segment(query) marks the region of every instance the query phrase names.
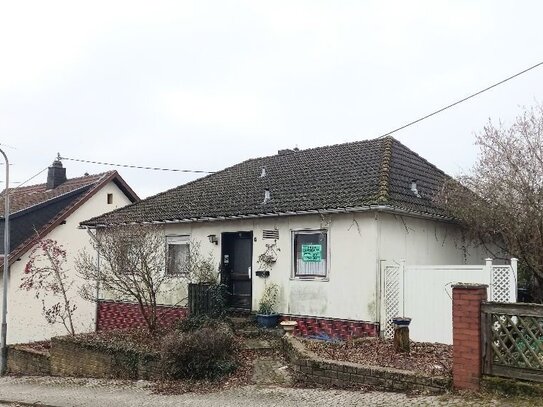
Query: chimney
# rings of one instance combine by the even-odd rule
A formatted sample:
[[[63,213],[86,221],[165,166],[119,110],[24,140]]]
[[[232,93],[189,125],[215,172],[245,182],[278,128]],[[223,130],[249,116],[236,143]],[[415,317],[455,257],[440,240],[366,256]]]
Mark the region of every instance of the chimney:
[[[47,180],[46,189],[53,189],[57,187],[63,183],[67,180],[66,175],[66,169],[62,165],[61,161],[57,158],[48,169],[48,175]]]

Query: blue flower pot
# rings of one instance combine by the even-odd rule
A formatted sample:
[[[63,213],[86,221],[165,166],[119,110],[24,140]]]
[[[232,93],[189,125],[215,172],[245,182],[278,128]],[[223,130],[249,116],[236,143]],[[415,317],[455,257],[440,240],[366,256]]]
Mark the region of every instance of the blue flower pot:
[[[258,325],[265,328],[272,328],[276,327],[279,321],[281,315],[277,314],[266,315],[264,314],[257,314],[256,318],[257,322]]]
[[[411,319],[412,318],[406,317],[396,317],[392,319],[393,324],[399,327],[405,327],[410,325]]]

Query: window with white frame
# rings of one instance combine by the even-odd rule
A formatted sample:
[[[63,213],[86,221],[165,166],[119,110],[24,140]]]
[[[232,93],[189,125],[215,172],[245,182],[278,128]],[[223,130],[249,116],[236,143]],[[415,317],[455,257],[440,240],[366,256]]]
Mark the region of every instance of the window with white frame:
[[[309,278],[323,278],[327,277],[328,249],[327,230],[305,230],[303,231],[292,231],[293,248],[294,277]]]
[[[169,275],[178,275],[184,273],[189,259],[189,236],[166,236],[166,253],[167,257],[166,272]]]

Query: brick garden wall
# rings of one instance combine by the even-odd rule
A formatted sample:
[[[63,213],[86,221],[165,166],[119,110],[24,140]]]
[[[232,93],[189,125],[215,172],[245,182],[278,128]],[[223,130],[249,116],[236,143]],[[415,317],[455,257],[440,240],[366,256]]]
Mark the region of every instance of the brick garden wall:
[[[134,303],[114,301],[104,301],[98,302],[97,326],[97,330],[107,330],[146,327],[146,325],[138,305]],[[157,306],[159,325],[164,327],[168,327],[172,325],[177,321],[186,317],[188,312],[187,308],[183,307],[163,306]]]
[[[481,302],[487,300],[487,285],[458,284],[453,286],[452,290],[453,296],[453,384],[456,389],[479,390],[482,366],[481,345]]]
[[[379,332],[379,324],[362,321],[312,317],[304,316],[292,316],[284,315],[281,320],[287,320],[296,321],[298,324],[294,331],[294,336],[305,336],[318,335],[321,333],[344,340],[350,338],[370,336],[378,336]]]
[[[442,377],[435,377],[425,376],[409,371],[389,368],[369,366],[353,363],[319,358],[316,354],[306,349],[301,341],[290,335],[285,335],[282,340],[284,349],[294,371],[296,378],[300,381],[313,384],[330,385],[343,388],[350,388],[355,386],[368,385],[373,386],[381,390],[394,391],[403,391],[414,390],[432,393],[442,393],[450,388],[450,379]]]

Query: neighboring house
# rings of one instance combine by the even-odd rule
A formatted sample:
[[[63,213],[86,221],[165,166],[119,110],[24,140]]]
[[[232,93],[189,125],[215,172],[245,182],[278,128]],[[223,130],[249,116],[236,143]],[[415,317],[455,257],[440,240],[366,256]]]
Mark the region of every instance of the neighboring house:
[[[465,240],[461,229],[435,204],[434,199],[447,175],[392,137],[388,137],[302,150],[282,150],[276,155],[248,160],[210,175],[82,223],[86,227],[97,228],[134,223],[164,224],[168,251],[182,260],[191,241],[199,241],[203,252],[212,251],[231,294],[230,306],[255,312],[266,284],[274,282],[280,286],[280,301],[276,311],[298,320],[302,331],[315,324],[344,331],[348,334],[375,334],[379,331],[382,267],[390,262],[405,260],[410,264],[481,264],[486,256],[480,248],[470,246]],[[104,327],[116,326],[105,322],[115,311],[115,305],[105,301],[99,308],[99,319]],[[267,279],[258,260],[262,253],[274,257]],[[171,295],[162,297],[163,304],[176,304],[182,295]],[[124,316],[128,313],[127,305],[122,303]],[[174,276],[176,270],[164,270]]]
[[[8,293],[8,343],[19,343],[47,339],[56,335],[63,335],[67,333],[62,325],[49,325],[42,314],[42,301],[34,297],[35,292],[19,288],[30,253],[36,242],[42,239],[51,239],[57,241],[67,252],[67,261],[65,270],[76,279],[74,261],[79,251],[83,249],[91,250],[89,231],[79,228],[79,222],[102,213],[139,201],[138,197],[116,171],[67,179],[65,169],[57,159],[48,170],[47,182],[43,184],[10,188],[10,281]],[[77,332],[93,331],[97,305],[84,300],[76,293],[72,300],[77,306],[75,313],[75,328]],[[0,249],[3,254],[4,206],[3,192],[1,197]]]

